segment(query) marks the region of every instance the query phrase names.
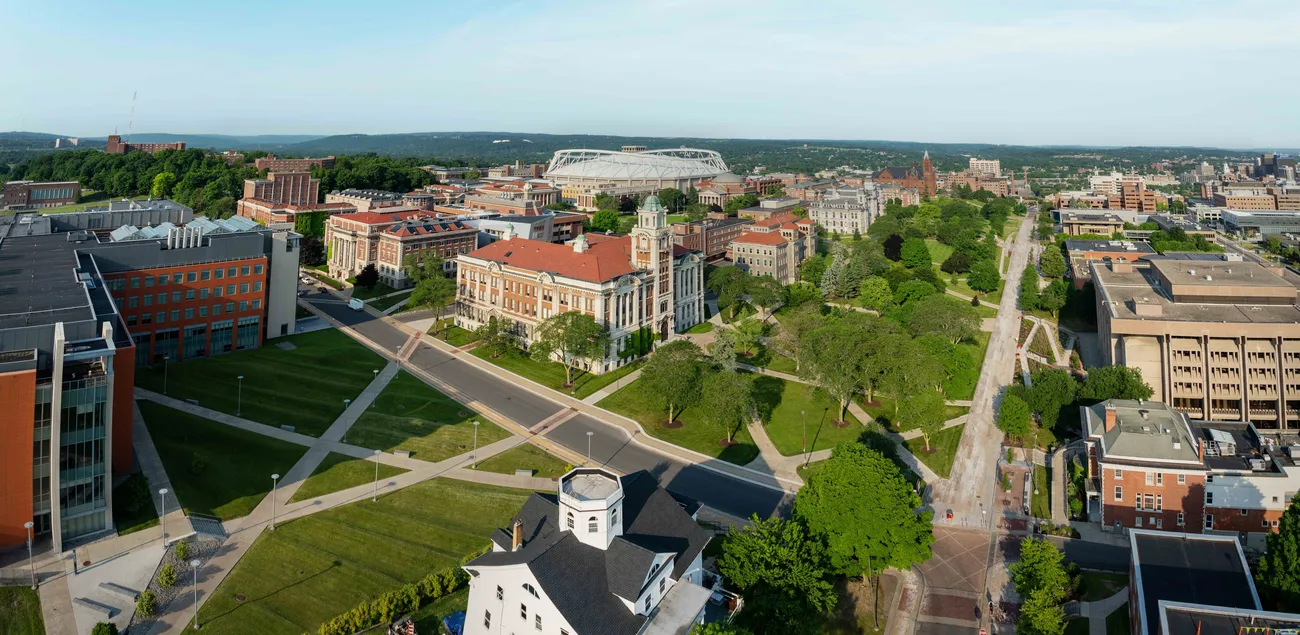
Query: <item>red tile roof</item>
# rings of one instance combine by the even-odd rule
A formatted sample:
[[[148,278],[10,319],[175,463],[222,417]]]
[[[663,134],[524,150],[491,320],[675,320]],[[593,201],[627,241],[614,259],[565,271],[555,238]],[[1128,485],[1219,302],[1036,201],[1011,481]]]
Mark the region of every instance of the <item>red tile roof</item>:
[[[386,234],[400,238],[469,230],[476,231],[471,227],[459,221],[442,221],[431,218],[416,218],[391,227],[386,230]]]
[[[762,227],[776,227],[788,223],[798,222],[799,218],[792,213],[785,212],[783,213],[775,214],[763,220],[755,222],[754,225]]]
[[[774,246],[788,243],[786,239],[778,233],[774,232],[745,232],[733,241],[733,243],[742,243],[766,245]]]
[[[422,210],[400,210],[389,212],[364,212],[339,215],[333,218],[369,225],[379,225],[395,223],[420,216],[429,212]]]
[[[629,241],[624,237],[620,240],[604,240],[592,245],[583,253],[574,252],[572,245],[564,245],[520,238],[499,241],[471,252],[468,256],[498,262],[508,266],[531,271],[545,271],[560,276],[594,282],[604,282],[635,271],[628,258]]]

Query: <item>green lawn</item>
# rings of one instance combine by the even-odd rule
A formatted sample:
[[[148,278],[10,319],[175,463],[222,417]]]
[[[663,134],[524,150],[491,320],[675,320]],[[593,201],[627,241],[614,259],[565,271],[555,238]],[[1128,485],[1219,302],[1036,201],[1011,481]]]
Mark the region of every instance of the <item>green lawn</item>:
[[[474,441],[474,420],[480,421],[477,439],[480,447],[508,437],[508,432],[408,373],[402,370],[377,397],[374,403],[346,433],[345,442],[360,446],[388,451],[408,450],[414,457],[425,461],[436,462],[471,451]]]
[[[958,293],[969,297],[973,297],[978,294],[982,301],[991,303],[996,305],[1000,304],[1003,291],[1005,288],[1005,280],[999,281],[998,289],[991,293],[984,293],[975,291],[968,286],[966,278],[960,278],[955,283],[949,278],[944,278],[945,282],[949,284],[949,288]]]
[[[159,524],[156,508],[153,502],[155,495],[146,478],[142,473],[133,473],[124,481],[113,488],[113,518],[118,535],[124,535],[152,527]]]
[[[1081,571],[1078,591],[1078,599],[1082,601],[1097,601],[1111,597],[1129,584],[1129,576],[1125,574],[1091,571]]]
[[[216,516],[224,520],[246,516],[272,488],[271,474],[284,474],[307,452],[305,447],[228,426],[142,399],[138,405],[175,491],[169,495],[168,507],[173,508],[177,501],[188,511]]]
[[[397,290],[382,282],[377,282],[373,287],[367,288],[356,286],[351,287],[351,297],[356,299],[367,300],[392,293]],[[354,279],[350,278],[346,281],[355,285]]]
[[[981,331],[976,334],[974,341],[964,341],[957,346],[966,350],[970,356],[977,369],[982,369],[992,333]],[[978,379],[978,371],[974,376],[974,381],[958,386],[949,387],[948,399],[956,401],[972,399]]]
[[[933,238],[926,238],[925,242],[930,253],[932,262],[937,263],[942,263],[954,252],[952,247],[944,244]]]
[[[948,477],[964,430],[964,424],[942,430],[930,439],[931,452],[926,452],[924,438],[918,437],[905,441],[904,446],[943,479]]]
[[[201,633],[225,634],[294,635],[316,631],[320,623],[380,594],[417,580],[431,572],[458,564],[461,557],[488,545],[491,531],[506,524],[529,495],[524,491],[434,478],[380,498],[380,502],[361,501],[280,524],[274,532],[264,532],[200,611]]]
[[[42,214],[59,214],[79,212],[85,211],[92,208],[107,208],[110,202],[120,201],[125,197],[105,197],[90,201],[34,210]],[[149,199],[148,195],[141,195],[126,198],[137,201]],[[0,212],[0,216],[15,213],[11,211],[7,212]]]
[[[476,348],[470,352],[477,357],[557,391],[564,392],[578,399],[584,398],[615,382],[640,366],[640,362],[628,364],[618,369],[599,375],[579,370],[574,370],[574,385],[570,388],[565,388],[565,367],[557,362],[538,362],[519,349],[510,349],[499,358],[493,359],[489,351],[481,348]]]
[[[730,314],[730,306],[719,306],[719,312],[724,323],[729,324],[737,323],[751,316],[756,315],[757,311],[753,306],[742,301],[735,309],[735,314],[733,318]]]
[[[464,346],[474,342],[479,339],[476,333],[448,323],[450,319],[440,320],[430,327],[429,334],[433,335],[437,338],[453,346],[458,347]]]
[[[316,315],[306,308],[300,305],[296,306],[295,319],[300,320],[308,318],[316,316]]]
[[[768,436],[783,455],[790,456],[800,454],[803,448],[804,412],[807,419],[807,440],[809,449],[813,451],[832,448],[837,442],[858,440],[865,428],[852,414],[846,411],[845,415],[850,424],[845,427],[837,427],[834,422],[838,417],[839,402],[814,386],[767,376],[759,376],[754,380],[759,390],[760,412],[771,412],[766,428]]]
[[[448,615],[457,611],[464,612],[467,608],[469,588],[464,588],[459,591],[439,599],[416,611],[412,616],[415,623],[417,633],[424,634],[430,634],[441,633],[441,620]]]
[[[323,284],[327,285],[337,290],[342,289],[343,284],[321,273],[317,273],[312,276],[313,277]]]
[[[356,397],[374,378],[374,371],[384,368],[385,360],[334,328],[270,340],[261,348],[235,352],[208,358],[161,364],[136,370],[136,385],[162,394],[166,373],[167,395],[177,399],[195,399],[200,406],[274,426],[293,425],[297,432],[313,436],[321,435],[344,410],[343,399]],[[242,408],[238,407],[240,384],[237,377],[242,375]],[[283,343],[294,345],[294,350],[281,350],[277,345]]]
[[[771,350],[760,343],[749,357],[737,354],[738,362],[792,375],[797,373],[797,366],[794,360]]]
[[[683,223],[689,221],[689,217],[684,214],[670,214],[666,216],[666,222],[669,224]]]
[[[322,461],[290,499],[289,503],[311,499],[364,484],[372,484],[375,480],[375,468],[378,464],[378,478],[382,480],[407,472],[405,469],[331,452]]]
[[[690,334],[699,334],[712,332],[714,329],[713,323],[706,321],[696,325],[685,331]]]
[[[0,633],[7,635],[45,635],[45,628],[38,593],[26,586],[17,586],[13,587],[0,587]]]
[[[811,477],[817,473],[826,462],[826,460],[822,460],[820,461],[815,461],[805,464],[801,463],[797,468],[797,473],[806,483]]]
[[[891,397],[877,394],[874,396],[874,403],[865,403],[865,397],[858,397],[858,403],[873,419],[889,430],[896,432],[903,432],[911,428],[899,429],[893,424],[895,400]],[[969,408],[965,406],[945,405],[944,421],[950,420],[969,413]]]
[[[1031,513],[1035,518],[1052,519],[1050,497],[1051,489],[1046,468],[1040,466],[1033,469],[1033,486],[1037,493],[1031,492]]]
[[[411,294],[409,290],[406,292],[400,293],[382,298],[378,298],[367,302],[368,305],[376,310],[383,311],[396,304],[409,298]]]
[[[1053,337],[1054,330],[1045,325],[1041,325],[1035,334],[1032,342],[1030,342],[1029,349],[1030,352],[1044,357],[1050,363],[1054,363],[1054,354],[1049,340]]]
[[[725,432],[705,423],[699,407],[686,408],[676,419],[684,425],[679,428],[666,428],[661,425],[667,414],[646,402],[637,383],[633,382],[600,401],[597,405],[638,421],[649,434],[662,440],[726,461],[740,465],[746,464],[753,460],[759,453],[750,436],[747,427],[741,426],[734,433],[732,439],[736,444],[724,447],[721,443],[725,438]]]
[[[537,446],[530,443],[524,443],[512,449],[487,459],[479,463],[477,469],[483,471],[506,474],[512,474],[519,469],[532,469],[535,476],[545,478],[557,478],[565,473],[568,466],[566,462],[548,453]]]

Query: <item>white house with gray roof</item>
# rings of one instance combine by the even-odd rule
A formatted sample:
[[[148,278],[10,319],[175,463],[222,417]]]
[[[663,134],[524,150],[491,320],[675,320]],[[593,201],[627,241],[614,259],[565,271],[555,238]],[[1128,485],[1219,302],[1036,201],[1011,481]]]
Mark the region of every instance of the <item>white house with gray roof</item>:
[[[491,551],[467,563],[470,590],[464,633],[470,635],[541,633],[549,635],[663,635],[687,633],[702,617],[712,590],[703,586],[702,551],[713,535],[695,523],[696,502],[678,500],[656,484],[650,473],[640,472],[621,477],[602,468],[577,468],[560,478],[557,495],[535,494],[527,500],[510,526],[493,532]]]

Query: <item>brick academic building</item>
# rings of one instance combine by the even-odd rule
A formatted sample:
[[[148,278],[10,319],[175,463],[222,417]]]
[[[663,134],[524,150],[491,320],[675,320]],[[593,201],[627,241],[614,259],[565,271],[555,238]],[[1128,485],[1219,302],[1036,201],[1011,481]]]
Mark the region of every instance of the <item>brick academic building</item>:
[[[937,177],[931,159],[926,151],[919,167],[915,164],[909,167],[887,167],[873,174],[872,183],[896,185],[918,190],[922,196],[934,196],[937,192]]]
[[[38,540],[49,540],[57,553],[69,541],[90,538],[113,530],[112,478],[130,473],[133,459],[131,435],[135,368],[167,358],[179,360],[261,345],[265,337],[293,333],[298,255],[298,234],[255,227],[239,218],[220,221],[192,218],[192,210],[168,201],[153,201],[146,207],[129,201],[100,211],[45,215],[25,213],[0,218],[0,258],[13,264],[0,277],[0,410],[0,526],[0,549],[20,545],[27,538],[24,523],[32,522]]]
[[[187,144],[183,142],[161,143],[140,143],[122,142],[120,135],[110,135],[107,139],[105,152],[109,154],[126,154],[132,152],[138,152],[155,153],[167,150],[175,150],[182,151],[186,149]]]

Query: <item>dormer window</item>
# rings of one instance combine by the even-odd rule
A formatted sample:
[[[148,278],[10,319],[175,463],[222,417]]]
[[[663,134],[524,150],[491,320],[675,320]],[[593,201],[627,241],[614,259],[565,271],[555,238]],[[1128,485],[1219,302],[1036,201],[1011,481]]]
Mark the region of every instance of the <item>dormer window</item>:
[[[660,565],[657,563],[652,566],[652,567],[651,571],[649,575],[650,578],[653,578],[654,576],[660,568]]]
[[[598,532],[598,519],[595,515],[589,518],[588,527],[588,533],[594,533]]]

